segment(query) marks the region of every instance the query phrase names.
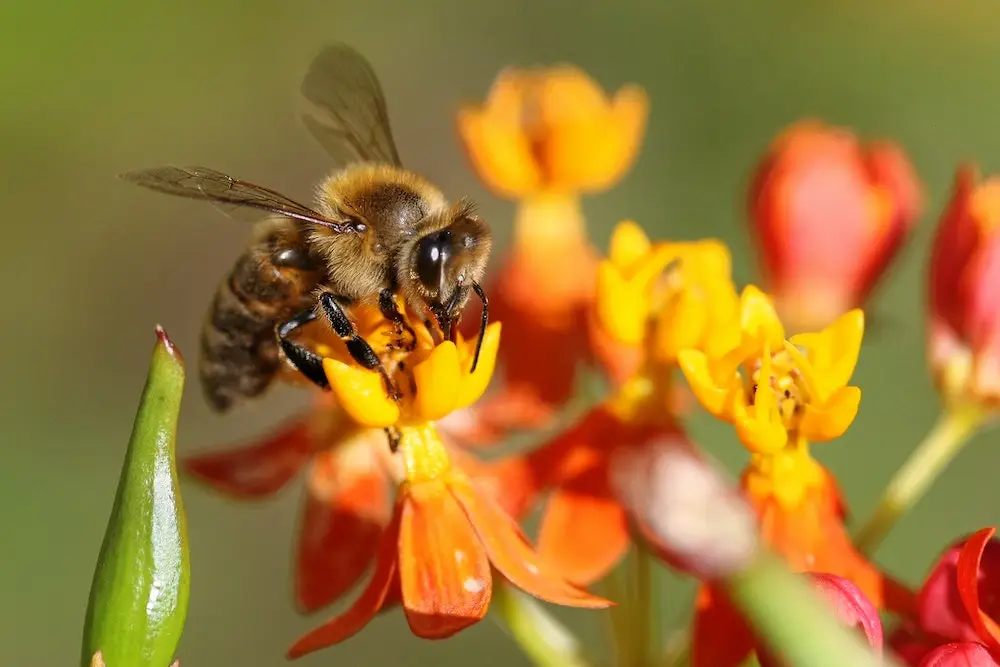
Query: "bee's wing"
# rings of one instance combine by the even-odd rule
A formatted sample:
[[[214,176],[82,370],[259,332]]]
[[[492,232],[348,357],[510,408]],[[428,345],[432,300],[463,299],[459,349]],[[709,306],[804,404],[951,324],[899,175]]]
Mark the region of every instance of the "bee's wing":
[[[399,165],[400,161],[392,136],[384,96],[379,82],[371,66],[361,54],[346,45],[339,44],[326,47],[312,62],[301,85],[301,114],[304,125],[340,166],[355,162],[375,162]]]
[[[185,167],[165,166],[127,172],[119,177],[137,185],[167,194],[212,202],[228,214],[247,209],[284,216],[321,225],[339,232],[356,231],[351,223],[334,221],[270,189],[237,179],[220,172],[204,167]]]

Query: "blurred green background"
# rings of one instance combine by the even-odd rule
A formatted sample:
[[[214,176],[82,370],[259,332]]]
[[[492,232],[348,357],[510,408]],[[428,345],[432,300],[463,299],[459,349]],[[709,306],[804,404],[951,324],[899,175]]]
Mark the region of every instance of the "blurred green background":
[[[304,199],[330,164],[294,117],[294,95],[308,59],[325,41],[347,40],[370,56],[384,83],[399,149],[409,165],[437,180],[448,194],[476,197],[502,239],[513,207],[488,197],[463,162],[451,121],[459,102],[482,97],[502,66],[569,61],[584,67],[610,89],[634,80],[651,95],[652,118],[639,162],[616,190],[585,202],[595,239],[603,246],[614,221],[631,216],[661,237],[721,236],[732,244],[740,281],[754,277],[740,205],[749,170],[772,136],[788,123],[808,115],[902,142],[928,186],[929,211],[877,302],[887,325],[865,345],[856,379],[865,391],[861,414],[846,438],[815,450],[840,477],[856,517],[870,509],[884,482],[932,422],[937,406],[923,363],[922,269],[930,233],[958,159],[977,158],[985,170],[1000,169],[999,8],[993,0],[763,1],[634,0],[617,2],[550,0],[468,3],[452,0],[397,2],[182,0],[154,3],[114,0],[7,0],[0,5],[0,196],[5,212],[0,279],[5,298],[3,410],[0,455],[3,531],[0,573],[0,665],[73,665],[77,658],[88,589],[153,341],[153,325],[161,322],[193,362],[201,319],[215,286],[245,243],[249,229],[203,205],[154,195],[115,180],[121,170],[167,163],[206,164]],[[290,547],[298,515],[297,488],[266,504],[238,506],[189,483],[185,486],[194,566],[192,604],[180,654],[187,665],[280,665],[288,643],[317,621],[296,616],[289,600]],[[939,549],[954,536],[998,520],[998,436],[982,434],[882,548],[878,560],[912,582],[919,579]],[[341,647],[308,657],[302,665],[525,664],[518,652],[489,621],[445,643],[423,643],[408,636],[401,614],[390,614]],[[287,389],[223,418],[210,413],[195,382],[189,384],[179,438],[184,453],[252,436],[304,403],[304,395]],[[699,419],[694,430],[735,472],[745,457],[729,430]]]

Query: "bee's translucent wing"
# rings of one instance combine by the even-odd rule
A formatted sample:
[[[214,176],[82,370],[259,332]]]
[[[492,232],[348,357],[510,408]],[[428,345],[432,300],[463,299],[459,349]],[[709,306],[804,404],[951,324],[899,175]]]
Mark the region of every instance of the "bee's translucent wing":
[[[247,209],[284,216],[321,225],[339,232],[362,231],[354,229],[353,223],[331,220],[307,207],[273,190],[234,178],[218,171],[203,167],[186,167],[164,166],[122,173],[121,178],[134,184],[160,192],[177,196],[208,201],[216,205],[228,214]]]
[[[301,114],[304,125],[341,167],[353,162],[375,162],[399,165],[400,161],[392,136],[384,96],[379,82],[371,66],[361,54],[346,45],[339,44],[326,47],[312,62],[301,85]]]

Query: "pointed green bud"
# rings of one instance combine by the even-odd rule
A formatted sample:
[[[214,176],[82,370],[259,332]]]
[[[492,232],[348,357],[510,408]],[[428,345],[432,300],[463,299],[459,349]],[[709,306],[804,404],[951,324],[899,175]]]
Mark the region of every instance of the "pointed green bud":
[[[157,342],[123,465],[117,492],[94,575],[86,617],[81,665],[90,667],[96,659],[111,667],[166,667],[170,665],[183,630],[189,594],[189,556],[185,516],[178,484],[175,454],[176,433],[185,375],[183,359],[162,329],[157,327]]]

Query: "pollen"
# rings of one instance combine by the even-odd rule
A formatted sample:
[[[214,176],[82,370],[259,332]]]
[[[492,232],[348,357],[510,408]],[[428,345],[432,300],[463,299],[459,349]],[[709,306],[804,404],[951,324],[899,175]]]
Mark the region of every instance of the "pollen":
[[[782,351],[771,356],[770,371],[766,379],[762,378],[762,364],[760,360],[755,360],[746,379],[746,403],[751,406],[756,405],[758,393],[764,386],[772,393],[773,401],[783,425],[787,431],[796,431],[806,405],[810,402],[810,393],[801,373],[788,353]]]

